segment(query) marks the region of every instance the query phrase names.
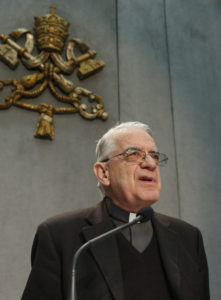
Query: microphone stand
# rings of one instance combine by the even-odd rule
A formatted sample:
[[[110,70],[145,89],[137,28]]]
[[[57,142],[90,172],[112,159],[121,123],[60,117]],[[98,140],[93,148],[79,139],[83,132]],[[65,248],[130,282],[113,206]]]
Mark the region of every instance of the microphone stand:
[[[77,300],[76,285],[76,266],[79,255],[80,257],[81,252],[89,248],[90,246],[91,245],[103,240],[110,236],[110,235],[115,234],[137,223],[143,219],[144,217],[143,215],[139,214],[137,217],[130,222],[115,228],[101,235],[90,240],[81,246],[76,252],[74,257],[72,273],[72,285],[70,295],[70,300]]]

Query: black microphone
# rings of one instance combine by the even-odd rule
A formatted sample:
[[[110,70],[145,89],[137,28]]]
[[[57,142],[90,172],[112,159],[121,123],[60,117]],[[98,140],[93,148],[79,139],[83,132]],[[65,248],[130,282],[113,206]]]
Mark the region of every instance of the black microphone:
[[[98,236],[90,240],[84,244],[76,251],[73,262],[72,275],[72,286],[69,299],[72,300],[77,300],[76,289],[76,266],[78,258],[83,251],[89,248],[92,244],[94,245],[110,236],[115,234],[139,222],[141,223],[144,222],[148,221],[152,218],[154,213],[152,208],[150,207],[144,207],[138,211],[135,218],[132,221],[117,227]]]
[[[152,219],[153,215],[153,213],[154,213],[152,208],[150,207],[142,207],[144,208],[140,209],[136,215],[137,216],[141,216],[141,219],[138,221],[141,223],[148,221],[151,219]]]

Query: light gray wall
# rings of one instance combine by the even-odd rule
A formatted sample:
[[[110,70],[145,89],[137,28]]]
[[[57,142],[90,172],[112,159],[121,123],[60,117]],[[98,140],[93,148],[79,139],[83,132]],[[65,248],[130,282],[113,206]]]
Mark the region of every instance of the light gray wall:
[[[62,212],[88,206],[98,202],[100,195],[96,188],[96,181],[92,171],[95,142],[106,130],[118,121],[137,120],[150,123],[159,148],[169,156],[168,166],[162,170],[163,189],[160,201],[155,205],[155,209],[170,215],[179,217],[199,227],[203,234],[209,265],[212,300],[221,299],[221,269],[220,256],[221,250],[220,223],[221,215],[220,198],[221,194],[219,180],[220,163],[219,156],[220,152],[221,106],[220,98],[221,88],[220,82],[221,74],[221,4],[219,0],[133,0],[90,0],[60,1],[52,1],[57,6],[56,13],[70,23],[69,38],[79,37],[97,52],[97,58],[105,60],[106,66],[100,73],[80,83],[74,74],[68,78],[77,84],[95,92],[103,98],[109,118],[106,122],[84,120],[78,115],[58,115],[54,116],[55,138],[54,142],[35,139],[33,135],[39,114],[13,107],[6,111],[0,111],[0,187],[1,191],[0,208],[1,245],[0,250],[0,299],[20,299],[30,268],[30,251],[34,234],[39,223],[48,217]],[[0,18],[1,22],[0,33],[7,34],[19,27],[32,28],[34,24],[33,16],[40,16],[49,12],[50,1],[15,0],[11,1],[1,0]],[[14,72],[0,61],[0,80],[15,77],[20,78],[29,72],[21,64]],[[41,101],[54,103],[53,97],[48,93],[43,93]],[[0,95],[3,100],[4,91]]]

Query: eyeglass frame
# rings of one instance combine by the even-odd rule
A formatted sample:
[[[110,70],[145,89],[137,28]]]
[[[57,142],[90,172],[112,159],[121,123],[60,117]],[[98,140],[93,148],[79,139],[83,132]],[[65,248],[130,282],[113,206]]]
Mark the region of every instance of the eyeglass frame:
[[[160,156],[158,157],[163,156],[163,158],[161,162],[156,163],[157,166],[165,166],[168,160],[168,158],[166,154],[153,150],[149,152],[146,152],[138,147],[130,147],[125,150],[125,151],[115,155],[109,158],[104,159],[100,162],[104,162],[105,163],[110,161],[111,159],[128,154],[128,152],[132,150],[139,151],[144,153],[142,160],[143,161],[134,161],[134,163],[141,163],[146,161],[147,156],[151,156],[151,158],[155,161],[151,154],[157,154]],[[163,163],[162,165],[160,164]]]

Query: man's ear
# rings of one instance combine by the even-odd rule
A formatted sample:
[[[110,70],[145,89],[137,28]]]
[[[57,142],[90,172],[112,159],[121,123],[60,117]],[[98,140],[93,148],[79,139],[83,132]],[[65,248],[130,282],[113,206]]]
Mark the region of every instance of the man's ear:
[[[105,186],[109,186],[110,184],[109,172],[108,168],[106,164],[102,162],[96,162],[93,169],[94,171],[94,173],[100,183],[101,183]]]

